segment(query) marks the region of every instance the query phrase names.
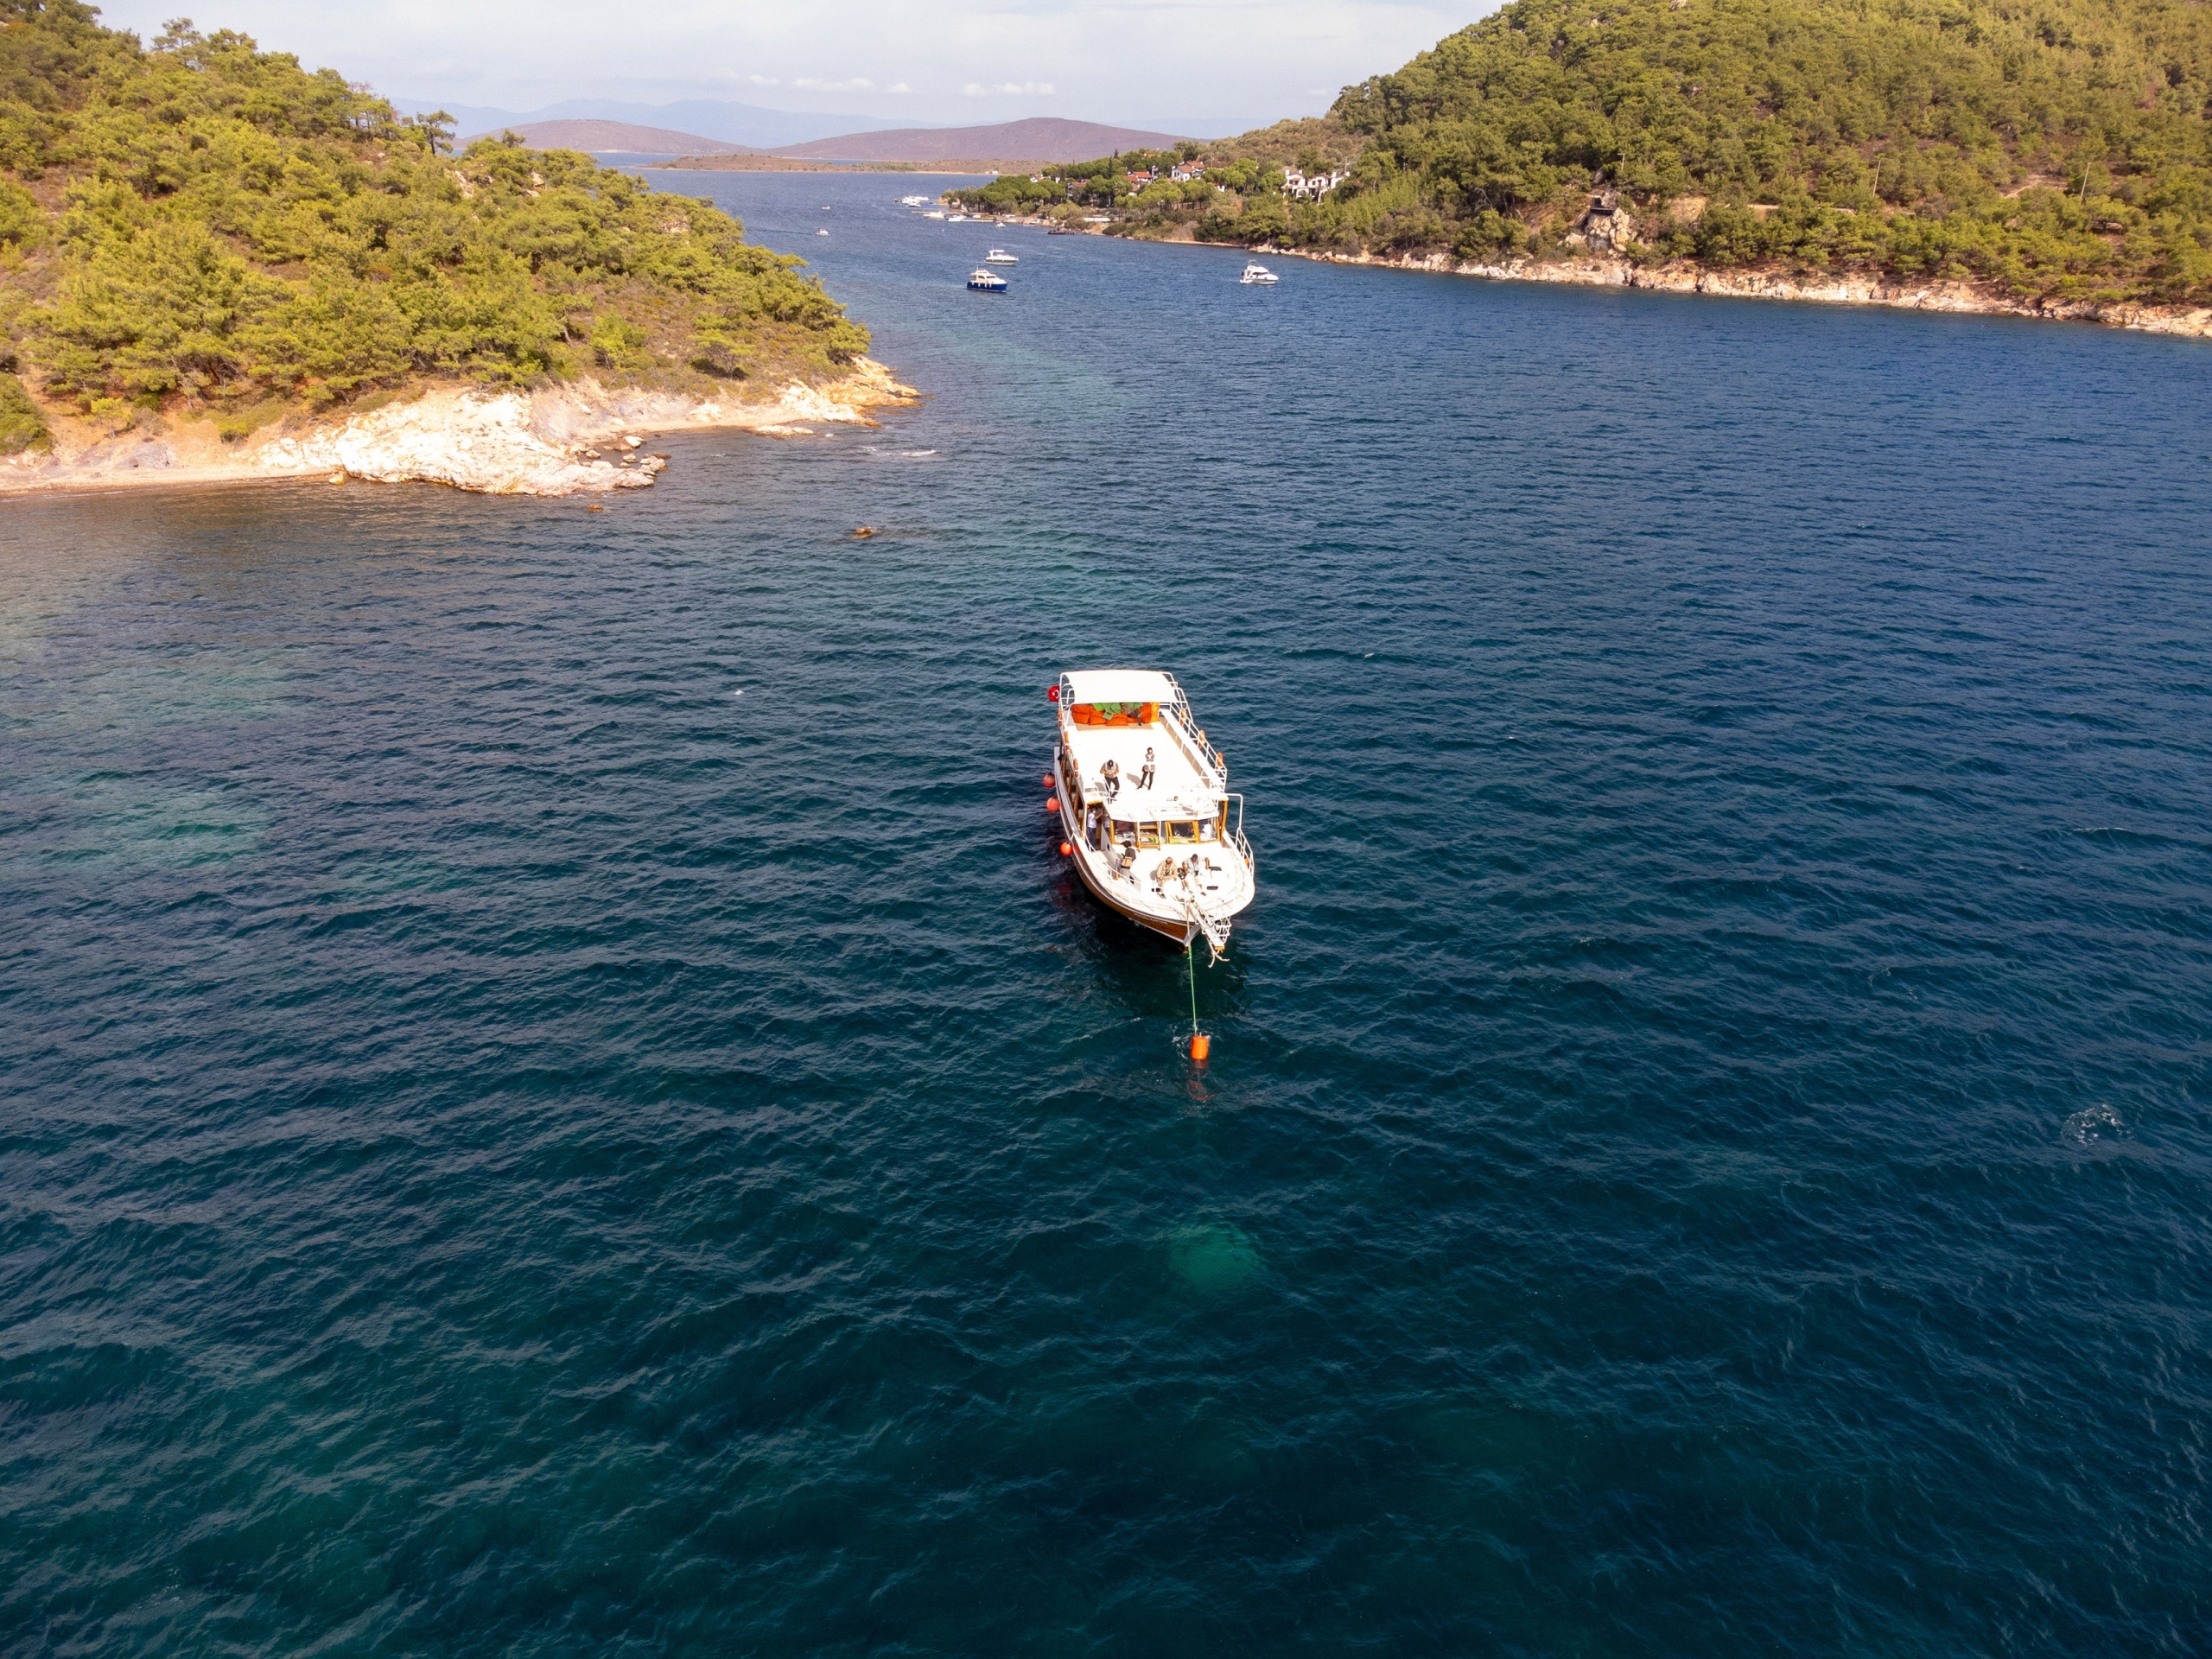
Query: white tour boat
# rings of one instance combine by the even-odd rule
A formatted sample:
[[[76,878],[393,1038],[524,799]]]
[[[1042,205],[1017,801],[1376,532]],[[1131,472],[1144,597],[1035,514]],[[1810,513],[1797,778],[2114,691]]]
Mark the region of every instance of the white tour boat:
[[[1249,262],[1243,270],[1239,280],[1243,284],[1252,285],[1274,284],[1279,282],[1279,277],[1266,267],[1256,262]]]
[[[1098,670],[1065,672],[1052,694],[1057,704],[1058,741],[1054,755],[1057,804],[1063,842],[1083,883],[1110,910],[1185,947],[1203,937],[1217,953],[1227,946],[1232,918],[1250,905],[1255,893],[1253,855],[1243,832],[1243,797],[1226,789],[1226,760],[1195,724],[1185,696],[1172,675],[1147,670]]]
[[[969,289],[993,292],[1005,291],[1008,286],[1007,280],[986,268],[978,268],[969,274],[966,285]]]
[[[992,248],[985,257],[985,264],[1010,265],[1019,264],[1019,257],[1002,249]]]

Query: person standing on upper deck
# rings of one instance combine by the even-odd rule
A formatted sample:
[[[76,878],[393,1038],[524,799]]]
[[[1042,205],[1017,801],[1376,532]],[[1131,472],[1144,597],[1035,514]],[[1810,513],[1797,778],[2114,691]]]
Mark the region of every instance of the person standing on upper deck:
[[[1155,762],[1154,751],[1147,747],[1138,781],[1138,788],[1148,790],[1154,786],[1155,773]]]

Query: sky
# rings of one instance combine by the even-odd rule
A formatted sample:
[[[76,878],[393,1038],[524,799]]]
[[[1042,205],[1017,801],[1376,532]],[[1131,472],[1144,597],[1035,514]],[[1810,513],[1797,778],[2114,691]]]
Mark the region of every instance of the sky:
[[[991,5],[897,3],[897,0],[667,1],[634,10],[575,0],[97,0],[105,22],[151,38],[187,4],[201,30],[231,28],[391,96],[524,111],[586,96],[654,103],[702,98],[919,124],[976,124],[1047,115],[1217,136],[1324,109],[1344,85],[1390,68],[1495,8],[1495,0],[1435,4],[1390,0],[1124,0],[1110,6],[1065,0],[1001,0]]]

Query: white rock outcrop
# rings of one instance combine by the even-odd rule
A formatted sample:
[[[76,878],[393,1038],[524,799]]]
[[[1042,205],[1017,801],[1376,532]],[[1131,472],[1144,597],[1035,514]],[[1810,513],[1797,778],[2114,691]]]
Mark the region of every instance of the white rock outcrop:
[[[590,380],[532,391],[497,391],[467,386],[435,387],[405,401],[299,429],[280,429],[242,444],[223,445],[210,427],[73,442],[66,422],[53,451],[0,461],[0,493],[315,476],[391,482],[423,480],[482,493],[554,496],[648,487],[666,466],[664,457],[637,454],[639,433],[734,428],[775,436],[807,435],[823,424],[874,424],[868,410],[908,404],[918,395],[872,359],[862,359],[848,376],[818,387],[793,381],[768,398],[703,399],[644,388],[607,388]]]

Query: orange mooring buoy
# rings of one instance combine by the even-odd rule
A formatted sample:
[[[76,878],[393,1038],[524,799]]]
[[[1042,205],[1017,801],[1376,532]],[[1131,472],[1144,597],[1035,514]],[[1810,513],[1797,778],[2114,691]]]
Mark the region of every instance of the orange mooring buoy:
[[[1059,851],[1062,856],[1071,856],[1073,850],[1071,842],[1064,841],[1059,843]]]
[[[1204,1064],[1209,1058],[1211,1039],[1207,1033],[1194,1033],[1190,1040],[1189,1052],[1190,1058],[1196,1063]]]
[[[1049,790],[1055,787],[1055,779],[1048,775],[1041,779],[1042,786]]]
[[[1046,811],[1052,812],[1058,810],[1058,804],[1056,798],[1047,798],[1044,804]]]

